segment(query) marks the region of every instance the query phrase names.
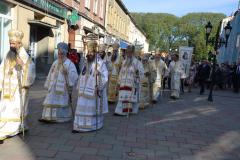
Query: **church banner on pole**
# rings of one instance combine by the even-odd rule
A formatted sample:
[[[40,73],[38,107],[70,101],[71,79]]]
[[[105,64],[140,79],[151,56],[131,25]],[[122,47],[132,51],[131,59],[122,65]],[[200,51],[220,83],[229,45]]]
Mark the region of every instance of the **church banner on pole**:
[[[182,63],[184,68],[184,72],[185,72],[187,78],[189,76],[189,72],[192,59],[193,49],[193,47],[184,46],[180,46],[179,49],[179,56],[180,60]]]

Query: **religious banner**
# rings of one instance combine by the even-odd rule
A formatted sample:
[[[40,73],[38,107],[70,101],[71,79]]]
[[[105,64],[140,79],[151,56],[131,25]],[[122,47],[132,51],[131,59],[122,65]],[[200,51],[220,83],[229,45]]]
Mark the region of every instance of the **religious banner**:
[[[187,78],[189,76],[189,72],[192,58],[193,51],[193,47],[184,46],[180,46],[179,49],[179,58],[183,65],[185,74]]]

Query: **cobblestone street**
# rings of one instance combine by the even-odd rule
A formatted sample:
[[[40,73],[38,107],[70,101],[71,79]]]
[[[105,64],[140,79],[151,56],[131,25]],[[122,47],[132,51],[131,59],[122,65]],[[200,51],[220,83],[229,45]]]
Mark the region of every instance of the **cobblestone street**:
[[[174,101],[170,100],[166,93],[160,101],[152,107],[145,109],[147,110],[140,111],[138,115],[133,115],[128,118],[124,117],[114,116],[113,113],[115,105],[109,105],[110,111],[105,117],[103,128],[97,132],[83,133],[75,134],[71,133],[72,127],[72,123],[56,124],[43,124],[37,121],[41,117],[42,103],[46,92],[43,88],[43,81],[37,81],[31,90],[29,106],[30,111],[29,118],[29,126],[30,130],[26,133],[24,141],[20,135],[4,141],[4,144],[0,145],[0,160],[240,160],[240,95],[227,91],[218,91],[214,92],[214,103],[206,101],[207,93],[201,97],[196,89],[191,93],[185,93],[180,100]]]

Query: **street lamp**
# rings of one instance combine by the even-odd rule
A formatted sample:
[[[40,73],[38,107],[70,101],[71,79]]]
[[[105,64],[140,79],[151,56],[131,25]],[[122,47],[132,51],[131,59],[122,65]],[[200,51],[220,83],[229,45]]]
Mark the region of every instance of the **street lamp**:
[[[225,33],[225,40],[219,36],[220,32],[220,28],[221,28],[222,21],[220,21],[217,31],[216,36],[211,39],[209,37],[211,33],[213,27],[210,21],[209,21],[207,25],[205,26],[206,32],[206,45],[209,45],[207,44],[212,43],[214,46],[214,51],[211,55],[213,59],[213,64],[211,78],[211,83],[210,90],[208,98],[208,101],[213,101],[213,95],[212,97],[213,88],[215,83],[216,77],[215,79],[216,74],[215,70],[216,66],[216,56],[218,53],[218,49],[223,45],[221,44],[225,44],[225,47],[227,47],[228,40],[230,33],[232,29],[230,22],[224,27]]]
[[[232,28],[230,24],[230,22],[228,22],[226,26],[224,28],[225,32],[225,36],[226,40],[225,47],[227,47],[227,45],[230,33],[231,33]]]
[[[209,38],[211,32],[213,27],[210,21],[209,21],[205,27],[206,33],[206,46],[208,44]]]

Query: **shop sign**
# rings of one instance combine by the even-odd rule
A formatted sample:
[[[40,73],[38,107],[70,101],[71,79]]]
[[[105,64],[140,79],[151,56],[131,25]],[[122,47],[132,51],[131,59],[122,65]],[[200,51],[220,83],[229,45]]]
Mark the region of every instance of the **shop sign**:
[[[44,10],[48,12],[56,15],[63,18],[67,18],[67,9],[54,2],[47,0],[22,0],[25,1],[31,4]]]
[[[76,25],[80,18],[78,14],[77,10],[73,10],[71,15],[68,16],[69,22],[70,20],[70,25]]]

